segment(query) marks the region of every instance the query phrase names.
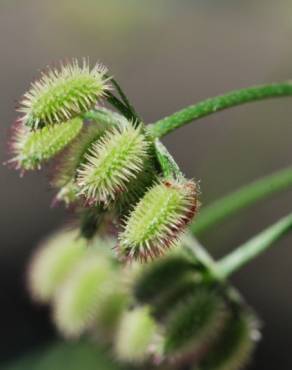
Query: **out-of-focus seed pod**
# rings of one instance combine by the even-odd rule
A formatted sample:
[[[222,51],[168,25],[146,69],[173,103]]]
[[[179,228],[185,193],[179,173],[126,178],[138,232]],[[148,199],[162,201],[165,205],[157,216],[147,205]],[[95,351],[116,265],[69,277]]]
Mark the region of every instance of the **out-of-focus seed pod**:
[[[34,255],[29,269],[28,280],[30,290],[33,297],[38,301],[43,302],[47,302],[52,299],[57,290],[66,278],[80,261],[86,253],[86,241],[78,236],[79,235],[78,230],[62,230],[40,245],[40,247]]]
[[[166,291],[168,291],[173,288],[181,277],[184,276],[190,272],[195,272],[194,265],[187,256],[176,254],[167,255],[147,264],[140,272],[136,279],[134,286],[134,294],[139,301],[143,303],[152,303],[160,299],[161,295]]]
[[[155,341],[155,337],[157,330],[156,323],[150,315],[148,307],[139,307],[125,313],[122,318],[117,332],[114,345],[115,353],[120,360],[127,362],[139,363],[145,361],[149,356],[151,348],[151,344]]]
[[[201,290],[195,290],[193,294],[187,299],[179,304],[173,307],[173,311],[170,315],[168,322],[166,323],[165,338],[165,354],[171,359],[181,361],[181,360],[199,356],[205,351],[208,346],[219,334],[223,325],[226,315],[225,306],[222,300],[216,293],[211,291],[207,288],[201,288]]]
[[[71,63],[65,64],[61,64],[59,68],[50,68],[45,72],[43,72],[40,79],[32,83],[30,90],[26,93],[20,102],[20,106],[19,111],[24,114],[22,120],[28,127],[37,128],[50,124],[59,123],[66,121],[87,111],[93,107],[99,99],[105,96],[109,87],[107,83],[108,79],[105,75],[107,71],[104,66],[98,65],[90,69],[88,62],[84,59],[80,66],[77,59],[73,59]]]
[[[163,255],[168,248],[177,245],[184,230],[193,217],[197,210],[198,204],[196,185],[193,181],[179,180],[163,180],[156,184],[148,190],[125,221],[124,229],[119,238],[119,253],[123,259],[134,259],[144,261]]]
[[[140,127],[135,128],[129,122],[125,125],[120,125],[107,131],[98,141],[94,143],[86,155],[86,161],[78,170],[77,182],[80,188],[80,194],[91,204],[95,204],[100,202],[106,205],[117,198],[120,193],[127,191],[128,186],[131,181],[137,178],[138,174],[143,171],[144,163],[148,156],[149,144],[142,132]]]
[[[208,353],[199,368],[201,370],[238,370],[242,369],[246,366],[250,359],[257,342],[259,340],[260,336],[258,329],[258,325],[255,318],[251,316],[251,314],[244,312],[229,317],[222,332],[213,347],[210,348]]]
[[[94,323],[99,311],[102,306],[103,298],[111,287],[111,282],[115,273],[109,259],[104,256],[97,254],[95,250],[92,250],[70,275],[58,291],[55,297],[53,306],[54,318],[57,327],[65,337],[78,337]]]
[[[11,139],[11,150],[14,156],[10,161],[11,163],[15,165],[16,169],[27,170],[40,169],[43,163],[53,158],[62,150],[80,133],[83,124],[81,119],[75,118],[73,120],[61,123],[58,125],[47,126],[35,131],[31,131],[26,127],[20,121],[16,122],[15,129]]]

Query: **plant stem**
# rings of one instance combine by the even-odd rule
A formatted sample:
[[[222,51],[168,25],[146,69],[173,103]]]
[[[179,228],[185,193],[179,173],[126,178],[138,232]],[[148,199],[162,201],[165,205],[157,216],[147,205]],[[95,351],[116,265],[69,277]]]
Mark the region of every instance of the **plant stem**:
[[[262,199],[266,198],[271,195],[292,186],[292,167],[288,167],[273,174],[265,177],[241,188],[238,190],[220,199],[203,209],[191,226],[192,232],[197,236],[201,235],[205,231],[221,222],[225,219],[233,215],[239,211],[249,206]]]
[[[288,96],[292,95],[292,82],[284,82],[282,83],[278,83],[256,86],[232,91],[226,94],[211,98],[185,108],[173,114],[158,121],[150,126],[149,129],[152,135],[158,138],[162,137],[180,127],[192,121],[200,118],[231,107],[246,103],[270,98]]]
[[[220,277],[224,279],[228,278],[232,274],[243,266],[268,249],[274,242],[278,240],[292,230],[292,214],[289,215],[281,219],[276,223],[266,229],[262,232],[251,239],[226,256],[218,262],[216,267]]]

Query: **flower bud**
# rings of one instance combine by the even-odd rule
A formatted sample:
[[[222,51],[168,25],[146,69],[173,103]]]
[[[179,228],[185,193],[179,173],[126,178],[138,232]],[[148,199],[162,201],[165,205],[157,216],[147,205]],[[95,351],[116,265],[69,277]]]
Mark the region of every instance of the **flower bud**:
[[[258,330],[258,325],[255,318],[254,318],[249,314],[242,312],[241,313],[230,316],[225,325],[223,331],[213,347],[211,347],[208,353],[200,366],[200,370],[238,370],[244,368],[250,359],[255,346],[260,337]]]
[[[53,306],[54,319],[57,327],[65,337],[78,337],[91,326],[94,324],[99,311],[102,306],[103,298],[107,293],[111,286],[111,282],[113,278],[114,274],[113,268],[109,259],[92,250],[86,257],[76,268],[60,288],[56,294]]]
[[[28,280],[31,293],[36,300],[42,302],[48,302],[54,295],[59,287],[83,257],[86,251],[86,243],[84,239],[78,237],[78,230],[62,230],[40,245],[40,247],[33,257],[29,271]]]
[[[83,195],[89,203],[94,203],[101,202],[107,204],[111,201],[115,200],[120,193],[127,191],[127,187],[130,181],[135,179],[143,169],[144,162],[147,157],[147,150],[149,145],[141,131],[141,127],[135,128],[129,123],[126,125],[119,125],[118,127],[108,130],[101,139],[94,143],[91,148],[85,156],[86,162],[82,165],[78,171],[77,182],[80,188],[80,195]]]
[[[15,130],[12,139],[11,148],[14,155],[10,162],[15,164],[16,169],[26,170],[39,169],[43,163],[53,158],[71,142],[80,132],[83,124],[81,119],[77,118],[70,121],[64,122],[58,125],[48,126],[32,132],[19,121],[16,124]]]
[[[144,261],[157,257],[164,254],[165,250],[176,245],[179,241],[181,236],[187,225],[193,217],[197,210],[198,206],[197,192],[195,183],[191,181],[179,180],[163,180],[150,188],[139,202],[126,220],[124,229],[119,238],[119,254],[123,257],[130,260],[134,259]]]
[[[115,351],[118,358],[123,361],[129,362],[140,363],[147,359],[150,353],[150,348],[154,340],[157,329],[155,322],[150,315],[148,307],[140,307],[127,312],[122,317],[115,339]]]
[[[93,107],[99,99],[103,97],[108,89],[106,74],[106,68],[98,64],[94,68],[90,69],[88,62],[84,59],[82,65],[80,66],[77,59],[73,59],[72,62],[66,65],[61,64],[59,69],[55,68],[49,69],[41,74],[41,78],[32,84],[30,89],[24,96],[20,103],[19,111],[24,114],[23,121],[28,127],[37,128],[50,124],[59,123],[66,121],[87,111]]]
[[[173,311],[170,315],[166,324],[165,341],[165,354],[171,358],[177,360],[194,356],[198,353],[202,353],[208,344],[219,334],[225,318],[225,305],[219,296],[215,293],[206,288],[201,288],[201,290],[194,290],[193,294],[183,301],[173,307]]]

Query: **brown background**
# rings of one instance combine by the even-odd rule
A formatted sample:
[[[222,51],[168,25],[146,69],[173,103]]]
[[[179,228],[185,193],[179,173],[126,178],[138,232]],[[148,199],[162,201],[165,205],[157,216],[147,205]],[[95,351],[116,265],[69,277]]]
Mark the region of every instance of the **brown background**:
[[[102,61],[120,81],[146,122],[151,122],[184,106],[231,89],[292,78],[292,21],[291,1],[287,0],[187,0],[105,0],[43,0],[0,0],[0,162],[7,160],[6,145],[8,128],[16,116],[14,105],[39,70],[49,63],[62,58],[88,56],[92,62]],[[203,205],[241,185],[291,163],[292,99],[287,98],[243,106],[208,118],[183,128],[168,137],[165,142],[187,175],[201,180]],[[33,307],[24,288],[24,273],[29,254],[39,239],[63,222],[65,215],[62,209],[50,209],[51,194],[45,174],[29,174],[20,180],[18,173],[1,166],[0,171],[1,238],[0,257],[1,310],[0,321],[1,360],[12,359],[49,340],[55,335],[46,311]],[[264,337],[254,362],[254,368],[269,370],[291,370],[292,362],[290,353],[292,322],[291,270],[292,260],[292,236],[235,275],[233,280],[262,317],[264,324]],[[201,239],[215,256],[221,255],[291,210],[291,190],[240,214]]]

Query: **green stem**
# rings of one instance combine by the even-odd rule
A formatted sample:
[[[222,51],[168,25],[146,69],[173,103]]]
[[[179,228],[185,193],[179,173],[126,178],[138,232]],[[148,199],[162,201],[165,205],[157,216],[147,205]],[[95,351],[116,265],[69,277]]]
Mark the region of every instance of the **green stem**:
[[[226,279],[233,273],[251,261],[256,257],[265,251],[270,247],[277,241],[285,235],[292,230],[292,214],[289,215],[281,219],[276,223],[271,226],[242,245],[221,260],[217,262],[217,270],[222,279]]]
[[[185,108],[169,116],[158,121],[150,126],[149,129],[154,137],[159,138],[192,121],[225,109],[242,104],[254,101],[263,100],[269,98],[288,96],[292,96],[292,82],[287,82],[270,84],[251,87],[233,91],[226,94],[211,98]]]
[[[292,186],[292,167],[288,167],[273,174],[256,181],[220,199],[203,209],[191,226],[191,229],[194,234],[198,236],[210,228],[218,224],[230,216],[262,199],[266,198],[274,193],[281,191],[291,186]]]

